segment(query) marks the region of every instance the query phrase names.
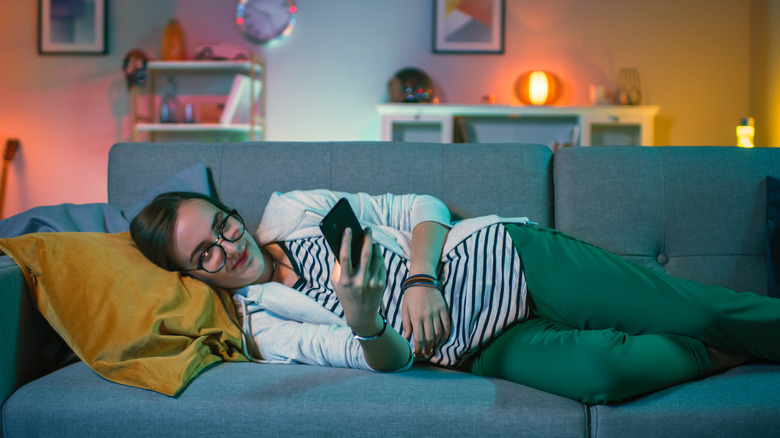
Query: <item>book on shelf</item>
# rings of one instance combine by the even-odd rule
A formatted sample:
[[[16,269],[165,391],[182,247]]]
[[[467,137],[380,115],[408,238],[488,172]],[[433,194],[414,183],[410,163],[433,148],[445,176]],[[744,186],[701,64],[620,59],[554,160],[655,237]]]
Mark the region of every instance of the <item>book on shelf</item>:
[[[256,105],[259,100],[262,90],[262,83],[257,77],[254,81],[254,99],[251,98],[252,95],[251,84],[252,79],[247,75],[243,74],[236,74],[225,104],[222,114],[220,118],[220,123],[224,125],[229,124],[250,123],[250,108],[253,100]]]

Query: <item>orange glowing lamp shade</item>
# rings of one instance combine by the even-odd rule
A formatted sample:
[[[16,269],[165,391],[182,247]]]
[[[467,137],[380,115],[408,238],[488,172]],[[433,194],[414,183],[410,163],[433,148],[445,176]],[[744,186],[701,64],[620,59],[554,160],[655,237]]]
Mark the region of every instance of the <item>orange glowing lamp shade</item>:
[[[548,105],[552,104],[560,97],[561,91],[561,83],[557,76],[553,73],[546,71],[537,70],[523,73],[517,80],[515,86],[515,91],[516,95],[521,102],[530,105]]]

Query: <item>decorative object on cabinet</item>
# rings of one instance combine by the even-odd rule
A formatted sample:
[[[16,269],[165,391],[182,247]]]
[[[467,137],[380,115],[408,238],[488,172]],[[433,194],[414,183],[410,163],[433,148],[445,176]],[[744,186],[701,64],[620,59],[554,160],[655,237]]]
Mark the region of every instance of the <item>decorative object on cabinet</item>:
[[[589,89],[589,103],[593,105],[604,105],[610,103],[607,97],[606,89],[604,85],[600,84],[590,84]]]
[[[752,117],[741,118],[740,125],[736,127],[737,142],[737,146],[746,148],[750,148],[754,147],[754,133],[755,135],[754,118]]]
[[[399,102],[412,103],[425,102],[429,103],[434,101],[435,97],[432,81],[428,75],[420,69],[412,67],[407,67],[395,73],[388,83],[388,94],[392,102]]]
[[[623,68],[619,70],[618,76],[616,98],[618,103],[622,105],[638,105],[641,101],[641,89],[639,73],[636,68]]]
[[[195,60],[249,60],[249,53],[241,47],[237,45],[225,42],[215,42],[213,43],[199,45],[196,49],[194,57]]]
[[[560,96],[562,88],[560,80],[557,75],[551,72],[538,70],[525,72],[518,77],[515,86],[515,91],[516,95],[521,102],[531,105],[549,105],[554,103]]]
[[[138,89],[146,84],[147,74],[148,56],[143,50],[135,48],[129,51],[126,55],[123,61],[123,71],[125,75],[128,88],[130,92],[131,112],[134,118],[137,113],[137,105]]]
[[[658,106],[624,106],[614,105],[592,106],[519,106],[497,105],[439,105],[425,104],[411,105],[392,103],[376,106],[381,117],[381,141],[431,142],[452,143],[456,138],[476,143],[507,142],[532,142],[546,144],[552,148],[556,143],[575,146],[622,145],[653,146],[654,142],[654,119],[659,110]]]
[[[173,76],[169,76],[167,80],[168,81],[167,90],[162,98],[160,108],[160,123],[178,123],[183,120],[181,112],[181,106],[177,94],[175,81]]]
[[[294,0],[239,0],[236,9],[236,24],[240,33],[250,41],[260,44],[267,44],[281,39],[289,35],[293,30],[297,17],[297,7]]]
[[[149,61],[147,65],[148,75],[144,93],[135,93],[131,95],[133,133],[132,137],[133,141],[139,141],[142,133],[146,133],[149,141],[155,141],[158,134],[197,134],[211,137],[219,135],[237,136],[251,140],[263,140],[265,128],[265,89],[265,67],[263,59],[251,52],[249,61]],[[156,123],[160,118],[161,93],[166,91],[163,85],[160,90],[156,87],[155,80],[159,75],[176,77],[178,100],[185,109],[178,120],[184,123]],[[231,85],[236,82],[237,73],[247,78],[248,86],[243,88],[241,95],[234,95],[232,100],[236,102],[235,117],[221,124],[222,107],[226,104]],[[188,94],[193,89],[203,94]],[[147,109],[144,115],[138,109],[143,107]],[[197,82],[195,87],[190,82]]]
[[[211,123],[215,124],[220,123],[220,119],[224,109],[225,103],[205,102],[198,106],[199,118],[200,123],[208,124]]]
[[[123,63],[123,71],[126,77],[128,87],[139,86],[143,86],[145,83],[147,75],[147,69],[148,57],[144,51],[140,49],[131,49],[125,56]]]
[[[39,0],[38,29],[38,50],[39,54],[78,55],[102,55],[107,53],[106,35],[107,31],[107,0],[80,0],[76,1],[48,0]]]
[[[161,45],[161,59],[165,61],[183,61],[187,59],[186,52],[186,46],[183,29],[176,18],[171,18],[165,28]]]
[[[433,46],[433,53],[439,53],[502,54],[504,52],[505,0],[434,0]]]

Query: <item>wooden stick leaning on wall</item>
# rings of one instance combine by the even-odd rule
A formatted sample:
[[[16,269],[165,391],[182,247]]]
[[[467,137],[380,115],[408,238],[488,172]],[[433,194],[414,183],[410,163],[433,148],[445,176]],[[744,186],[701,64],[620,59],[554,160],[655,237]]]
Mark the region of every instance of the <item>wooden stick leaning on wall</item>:
[[[0,219],[5,218],[4,213],[4,209],[8,170],[10,163],[17,154],[19,147],[19,139],[7,139],[5,147],[3,157],[2,173],[0,176]]]

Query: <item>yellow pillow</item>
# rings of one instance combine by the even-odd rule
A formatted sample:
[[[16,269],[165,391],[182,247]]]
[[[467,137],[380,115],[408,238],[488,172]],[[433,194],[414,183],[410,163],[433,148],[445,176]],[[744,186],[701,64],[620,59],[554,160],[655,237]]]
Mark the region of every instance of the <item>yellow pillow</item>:
[[[42,314],[79,357],[101,376],[114,382],[148,389],[174,396],[205,368],[218,361],[247,361],[242,352],[242,336],[229,295],[226,291],[213,289],[194,279],[156,267],[140,253],[127,232],[117,234],[64,232],[60,233],[36,233],[0,240],[0,248],[13,258],[23,271],[34,302]]]

